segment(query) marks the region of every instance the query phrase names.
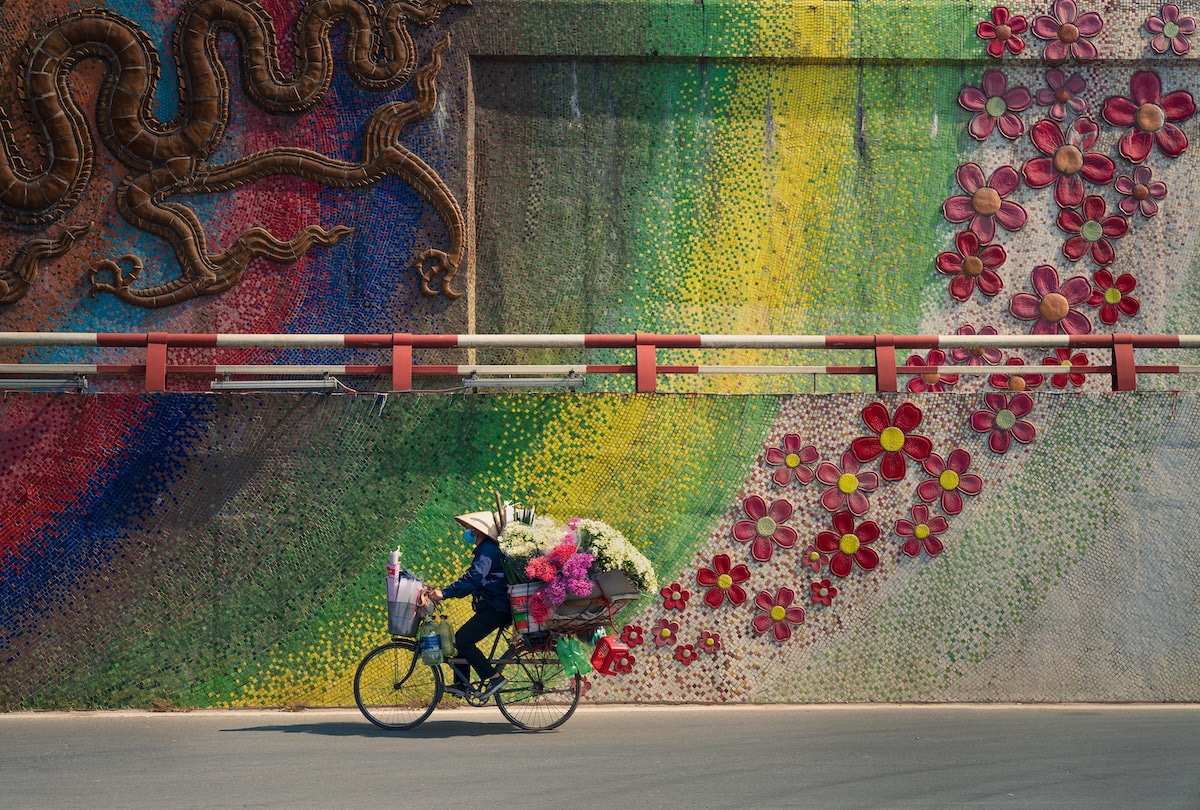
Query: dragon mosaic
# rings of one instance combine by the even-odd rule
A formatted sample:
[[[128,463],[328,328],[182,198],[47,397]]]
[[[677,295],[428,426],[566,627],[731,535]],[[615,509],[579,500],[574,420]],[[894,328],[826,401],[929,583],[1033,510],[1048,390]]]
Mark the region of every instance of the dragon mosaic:
[[[148,36],[133,23],[107,10],[93,9],[66,14],[41,28],[25,45],[17,69],[19,99],[40,145],[41,165],[27,165],[18,152],[8,112],[0,109],[0,220],[13,226],[43,229],[61,220],[77,204],[92,175],[94,153],[87,119],[71,96],[67,77],[82,60],[99,59],[107,66],[95,113],[97,136],[128,172],[115,191],[117,210],[126,221],[169,242],[182,270],[178,278],[155,286],[134,287],[145,266],[137,256],[102,261],[88,272],[91,293],[109,293],[132,305],[156,309],[227,290],[239,281],[252,258],[294,263],[315,245],[330,246],[351,233],[351,228],[309,225],[290,241],[279,241],[263,228],[249,228],[222,254],[209,253],[202,224],[195,212],[172,197],[229,191],[273,175],[292,175],[335,188],[365,187],[392,175],[403,180],[436,210],[448,232],[447,250],[428,249],[416,259],[421,291],[430,296],[459,297],[452,283],[465,251],[465,220],[452,191],[433,169],[399,141],[404,128],[432,114],[437,102],[436,80],[450,37],[438,40],[419,69],[408,25],[430,25],[451,5],[467,5],[471,0],[388,0],[381,9],[361,0],[309,0],[300,12],[295,31],[295,67],[290,76],[281,70],[271,17],[257,4],[243,0],[193,0],[181,11],[172,40],[180,74],[178,114],[170,121],[158,121],[152,113],[159,75],[158,57]],[[412,100],[384,103],[373,111],[363,129],[360,162],[347,162],[299,147],[274,147],[222,164],[211,163],[229,121],[230,82],[217,50],[218,35],[232,32],[241,51],[247,96],[271,114],[298,114],[314,108],[330,90],[334,64],[330,34],[337,24],[347,27],[344,64],[353,81],[372,91],[396,90],[413,80]],[[92,225],[67,226],[58,237],[29,239],[0,275],[0,303],[12,303],[24,296],[35,279],[39,262],[64,254]]]

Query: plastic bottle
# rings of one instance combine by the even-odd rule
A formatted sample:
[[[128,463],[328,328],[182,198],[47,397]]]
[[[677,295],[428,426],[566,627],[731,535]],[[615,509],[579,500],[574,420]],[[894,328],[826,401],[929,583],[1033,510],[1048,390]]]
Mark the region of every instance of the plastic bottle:
[[[421,624],[418,642],[418,649],[423,662],[429,666],[436,666],[442,663],[443,655],[440,637],[437,624],[433,620],[432,616],[427,616]]]
[[[441,614],[438,629],[443,656],[447,658],[455,657],[456,651],[454,641],[454,634],[446,614]]]

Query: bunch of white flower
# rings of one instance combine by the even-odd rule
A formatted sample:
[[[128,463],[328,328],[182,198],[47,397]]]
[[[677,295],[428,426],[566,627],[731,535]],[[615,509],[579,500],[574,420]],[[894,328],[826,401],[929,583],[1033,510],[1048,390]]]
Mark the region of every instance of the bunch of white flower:
[[[593,554],[596,559],[596,567],[599,571],[620,570],[630,577],[642,591],[655,591],[659,588],[656,574],[649,560],[618,530],[603,522],[589,519],[581,519],[576,523],[575,533],[579,543],[579,550]]]
[[[546,554],[549,550],[560,543],[569,533],[565,525],[554,518],[537,515],[532,525],[517,521],[507,524],[501,534],[498,543],[506,558],[506,570],[510,583],[524,582],[529,580],[524,573],[525,566],[533,557]]]

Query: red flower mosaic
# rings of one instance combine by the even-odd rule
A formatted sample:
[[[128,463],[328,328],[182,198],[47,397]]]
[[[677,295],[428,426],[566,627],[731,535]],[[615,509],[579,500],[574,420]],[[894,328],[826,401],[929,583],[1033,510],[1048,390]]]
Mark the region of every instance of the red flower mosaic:
[[[666,618],[661,618],[652,629],[653,635],[657,647],[667,646],[676,643],[679,628],[679,624]]]
[[[981,21],[977,24],[976,33],[979,38],[987,41],[986,52],[991,56],[998,59],[1007,51],[1015,56],[1023,52],[1026,44],[1020,35],[1028,29],[1027,19],[1021,15],[1011,15],[1006,6],[996,6],[991,9],[990,19]]]
[[[911,519],[901,518],[895,524],[896,535],[906,538],[901,547],[902,552],[911,557],[917,557],[922,549],[931,557],[939,555],[944,547],[938,535],[948,529],[948,521],[941,515],[931,516],[929,507],[924,504],[916,504],[910,510]]]
[[[750,579],[750,571],[744,563],[733,567],[728,554],[718,554],[713,557],[712,568],[700,568],[697,573],[697,580],[700,585],[709,588],[704,597],[704,602],[714,609],[720,607],[726,599],[735,606],[740,605],[746,600],[747,595],[741,584]]]
[[[874,402],[865,407],[862,412],[863,422],[877,435],[855,438],[851,444],[851,450],[859,463],[866,463],[883,454],[879,469],[883,479],[887,481],[903,480],[907,470],[905,456],[922,462],[932,450],[932,443],[928,438],[910,433],[919,426],[922,419],[922,411],[910,402],[902,403],[897,409],[893,418],[882,403]]]
[[[626,674],[631,672],[636,660],[635,656],[627,653],[616,658],[613,664],[613,668],[617,674]]]
[[[945,251],[938,253],[935,259],[935,265],[940,274],[952,277],[949,288],[951,296],[957,300],[967,301],[977,286],[983,294],[994,297],[1003,287],[1003,282],[996,271],[1007,261],[1007,253],[1004,247],[998,244],[982,245],[979,238],[972,230],[958,232],[955,238],[956,251]]]
[[[685,666],[689,665],[699,657],[694,645],[692,644],[684,644],[676,647],[674,654],[674,658]]]
[[[981,87],[966,86],[959,92],[958,103],[963,109],[975,113],[968,126],[969,135],[979,141],[986,140],[997,127],[1003,136],[1011,141],[1019,138],[1024,133],[1024,124],[1018,113],[1025,110],[1032,104],[1033,98],[1028,89],[1023,87],[1009,89],[1006,75],[1000,70],[986,70],[983,75]]]
[[[1136,288],[1136,279],[1126,272],[1115,278],[1110,271],[1101,269],[1093,275],[1094,288],[1088,301],[1089,306],[1099,306],[1099,318],[1102,323],[1110,326],[1116,324],[1120,315],[1131,317],[1136,316],[1140,308],[1140,301],[1129,294]]]
[[[1098,52],[1091,39],[1103,29],[1104,21],[1096,11],[1079,14],[1075,0],[1055,0],[1051,15],[1038,16],[1033,22],[1032,31],[1037,37],[1050,41],[1043,50],[1043,58],[1048,64],[1056,65],[1070,59],[1086,62],[1097,58]]]
[[[1004,165],[995,170],[990,177],[985,178],[982,170],[976,163],[966,163],[956,170],[956,179],[966,195],[951,196],[943,204],[943,214],[946,220],[952,223],[969,222],[968,229],[977,235],[982,244],[994,240],[997,223],[1009,231],[1021,230],[1027,219],[1027,213],[1023,207],[1006,199],[1020,185],[1020,176],[1012,166]]]
[[[1116,178],[1114,189],[1123,196],[1118,205],[1119,210],[1127,216],[1131,216],[1136,212],[1147,218],[1157,215],[1159,208],[1159,203],[1167,194],[1168,190],[1165,183],[1152,180],[1152,170],[1148,165],[1135,166],[1132,175],[1122,175]]]
[[[816,537],[816,545],[819,550],[831,554],[830,571],[838,577],[847,577],[856,565],[864,571],[874,570],[879,561],[878,554],[868,546],[879,538],[880,532],[878,525],[873,521],[864,521],[855,528],[853,515],[846,510],[835,514],[832,519],[834,531],[823,531]]]
[[[1031,423],[1023,419],[1032,409],[1032,400],[1026,393],[1018,393],[1010,399],[1002,393],[989,393],[984,395],[984,410],[972,412],[971,425],[974,430],[981,433],[989,433],[988,446],[995,453],[1006,453],[1010,447],[1013,439],[1024,444],[1032,443],[1036,436],[1036,429]]]
[[[796,594],[789,588],[781,586],[773,597],[768,591],[760,592],[754,599],[755,606],[762,611],[752,619],[752,627],[756,633],[761,634],[771,630],[776,640],[785,641],[792,636],[792,627],[804,623],[806,613],[802,607],[791,607]]]
[[[691,592],[683,587],[679,582],[675,582],[662,588],[660,592],[664,602],[664,608],[668,610],[675,610],[682,611],[686,609],[687,602],[691,595]]]
[[[1178,125],[1191,117],[1196,109],[1192,94],[1181,90],[1163,96],[1159,75],[1152,71],[1136,71],[1130,81],[1130,97],[1113,96],[1105,100],[1102,110],[1103,118],[1115,127],[1130,127],[1120,138],[1118,146],[1119,153],[1132,163],[1139,164],[1145,161],[1155,143],[1167,157],[1176,158],[1183,154],[1188,145],[1188,139]]]
[[[815,573],[819,573],[829,562],[829,557],[821,553],[815,546],[811,545],[807,547],[801,560],[801,564]]]
[[[830,606],[833,599],[838,594],[838,589],[832,585],[831,580],[827,579],[811,582],[811,596],[814,603]]]
[[[1128,229],[1128,221],[1121,215],[1107,216],[1106,202],[1101,196],[1090,195],[1085,198],[1082,213],[1073,209],[1060,211],[1057,220],[1058,227],[1072,235],[1064,242],[1063,254],[1072,261],[1077,261],[1089,253],[1096,263],[1103,266],[1111,264],[1115,257],[1115,252],[1110,241],[1124,236]]]
[[[810,445],[805,446],[797,433],[785,434],[782,448],[774,447],[767,448],[765,458],[767,464],[778,468],[772,476],[774,483],[779,486],[786,486],[794,480],[807,485],[812,479],[814,474],[811,465],[819,458],[816,449]]]
[[[1092,332],[1092,324],[1089,317],[1073,309],[1087,300],[1091,292],[1091,285],[1084,276],[1075,276],[1060,285],[1057,271],[1050,265],[1038,265],[1031,273],[1031,283],[1035,294],[1019,293],[1010,298],[1009,312],[1018,319],[1035,321],[1031,329],[1031,335],[1054,335],[1061,331],[1067,334],[1086,334]]]
[[[905,389],[912,393],[945,392],[949,386],[956,385],[960,377],[956,374],[942,374],[938,372],[927,372],[915,376],[908,381]],[[927,358],[919,354],[910,355],[906,362],[905,366],[940,366],[946,363],[946,355],[941,349],[932,349],[928,354]]]
[[[699,641],[697,647],[700,651],[713,655],[721,648],[721,638],[719,633],[713,633],[709,631],[702,631],[699,637]]]
[[[640,625],[628,624],[624,626],[620,636],[621,640],[630,648],[641,645],[644,641],[644,630]]]
[[[1067,79],[1060,69],[1055,68],[1048,71],[1045,76],[1047,87],[1038,89],[1036,100],[1039,105],[1049,107],[1047,114],[1050,118],[1060,121],[1064,120],[1068,109],[1077,115],[1083,114],[1088,108],[1087,101],[1080,96],[1086,88],[1086,80],[1077,72]]]
[[[1043,375],[1030,373],[1014,373],[1010,374],[996,373],[989,376],[989,382],[993,387],[1016,392],[1020,392],[1041,385],[1044,380]],[[1025,365],[1023,358],[1015,357],[1008,360],[1006,366],[1018,366]]]
[[[1168,49],[1181,56],[1189,51],[1190,45],[1187,38],[1196,32],[1196,23],[1194,18],[1180,14],[1180,8],[1175,3],[1167,3],[1161,7],[1160,15],[1150,15],[1144,24],[1146,31],[1154,35],[1150,44],[1151,48],[1160,54],[1165,54]]]
[[[953,364],[974,366],[983,364],[994,365],[1000,363],[1003,358],[1002,352],[998,349],[993,347],[977,347],[971,348],[955,347],[950,350],[949,356]],[[982,327],[977,333],[972,324],[963,324],[958,330],[957,334],[963,336],[985,335],[994,336],[998,334],[996,329],[990,325]]]
[[[1110,183],[1116,170],[1113,161],[1105,155],[1091,151],[1099,136],[1099,127],[1091,118],[1081,117],[1074,120],[1065,133],[1059,123],[1050,119],[1041,119],[1030,129],[1030,140],[1042,155],[1026,160],[1020,171],[1029,187],[1041,189],[1054,184],[1054,198],[1059,208],[1072,208],[1082,204],[1085,193],[1083,180],[1099,185]]]
[[[798,538],[796,529],[782,524],[793,514],[793,506],[787,501],[782,499],[773,501],[769,507],[761,496],[753,495],[743,500],[743,507],[749,519],[735,522],[733,529],[733,536],[738,542],[751,542],[751,554],[754,559],[761,562],[770,561],[775,546],[786,549],[794,546]]]
[[[982,490],[983,481],[981,477],[968,471],[971,460],[970,454],[965,450],[956,447],[949,455],[945,461],[937,454],[933,454],[924,462],[923,469],[932,477],[921,482],[917,488],[917,494],[923,501],[930,502],[940,498],[940,506],[947,515],[959,514],[963,508],[963,495],[975,496]]]
[[[1085,367],[1090,364],[1086,353],[1080,352],[1072,356],[1069,349],[1060,347],[1055,350],[1055,356],[1045,357],[1042,364],[1052,367],[1062,367],[1069,369],[1076,367]],[[1065,389],[1068,383],[1078,387],[1083,385],[1086,380],[1086,373],[1070,371],[1051,375],[1051,384],[1056,388]]]
[[[844,507],[848,508],[854,515],[862,515],[868,510],[869,502],[866,493],[873,492],[879,485],[879,476],[873,471],[860,471],[860,465],[850,451],[842,454],[840,467],[831,462],[822,461],[817,469],[817,476],[820,481],[830,487],[821,495],[820,505],[832,513]]]

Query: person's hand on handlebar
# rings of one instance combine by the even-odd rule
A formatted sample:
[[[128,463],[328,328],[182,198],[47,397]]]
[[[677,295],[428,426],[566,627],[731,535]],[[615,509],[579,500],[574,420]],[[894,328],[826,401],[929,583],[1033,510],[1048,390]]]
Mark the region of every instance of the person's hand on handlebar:
[[[421,601],[423,605],[427,600],[433,604],[437,604],[438,602],[442,601],[444,597],[442,591],[439,589],[426,587],[421,594]]]

